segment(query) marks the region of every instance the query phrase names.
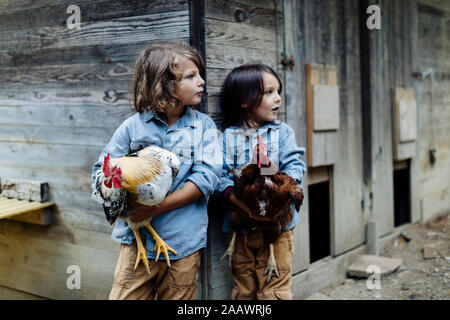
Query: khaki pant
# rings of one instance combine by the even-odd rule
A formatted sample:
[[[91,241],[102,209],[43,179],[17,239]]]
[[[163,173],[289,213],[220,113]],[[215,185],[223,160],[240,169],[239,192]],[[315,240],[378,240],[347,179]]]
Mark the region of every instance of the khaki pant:
[[[137,254],[137,247],[135,242],[131,245],[121,244],[121,251],[117,263],[114,275],[114,282],[108,299],[113,300],[191,300],[195,299],[197,288],[196,276],[200,266],[200,253],[197,251],[190,255],[184,258],[176,260],[171,260],[171,267],[169,268],[165,260],[159,259],[156,263],[153,259],[149,259],[150,269],[150,274],[148,274],[141,260],[135,271],[133,271]]]
[[[266,269],[269,256],[269,245],[263,243],[263,235],[259,229],[255,229],[244,234],[238,233],[236,237],[235,249],[232,266],[232,274],[235,286],[232,291],[231,299],[236,300],[274,300],[278,299],[283,300],[292,300],[291,290],[293,242],[293,230],[284,231],[274,244],[274,252],[277,268],[279,272],[279,278],[273,273],[269,283],[266,282],[268,274],[264,275]]]

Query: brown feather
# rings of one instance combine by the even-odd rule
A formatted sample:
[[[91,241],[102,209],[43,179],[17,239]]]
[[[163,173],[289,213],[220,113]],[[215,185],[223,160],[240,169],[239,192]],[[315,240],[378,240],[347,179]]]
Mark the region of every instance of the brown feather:
[[[233,205],[230,214],[230,221],[235,229],[259,227],[263,232],[264,238],[267,243],[274,243],[278,238],[281,233],[283,228],[289,224],[293,217],[293,212],[291,204],[293,200],[297,211],[299,209],[303,199],[303,194],[301,189],[295,180],[283,172],[279,171],[273,175],[262,176],[256,164],[247,164],[242,169],[239,175],[235,175],[234,181],[236,185],[234,189],[236,197],[240,198],[248,207],[251,212],[250,216]],[[260,204],[264,200],[265,208],[265,215],[260,214],[261,209]]]

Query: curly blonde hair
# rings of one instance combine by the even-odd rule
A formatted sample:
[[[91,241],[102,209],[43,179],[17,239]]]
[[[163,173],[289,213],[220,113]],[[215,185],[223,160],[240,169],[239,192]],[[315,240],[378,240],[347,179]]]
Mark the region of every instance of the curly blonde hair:
[[[141,52],[136,62],[134,79],[133,84],[133,99],[134,107],[137,112],[142,112],[150,109],[152,112],[165,114],[165,109],[173,107],[177,107],[181,102],[175,93],[177,83],[181,80],[182,75],[177,66],[180,56],[189,59],[195,63],[201,75],[204,79],[205,67],[203,60],[195,49],[182,43],[176,42],[171,43],[161,43],[150,46]]]

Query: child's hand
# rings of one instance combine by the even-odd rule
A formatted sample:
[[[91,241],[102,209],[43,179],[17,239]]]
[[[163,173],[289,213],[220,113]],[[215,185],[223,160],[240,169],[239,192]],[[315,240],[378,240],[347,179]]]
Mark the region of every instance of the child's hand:
[[[140,204],[135,201],[131,199],[127,198],[127,212],[130,217],[131,221],[136,223],[142,221],[159,213],[158,208],[158,206],[148,206]]]

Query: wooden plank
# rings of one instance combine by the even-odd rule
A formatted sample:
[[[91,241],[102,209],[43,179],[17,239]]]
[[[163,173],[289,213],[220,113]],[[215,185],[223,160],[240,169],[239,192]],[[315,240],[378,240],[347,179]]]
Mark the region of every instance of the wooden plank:
[[[314,114],[313,112],[314,126],[313,130],[316,132],[331,130],[339,130],[339,87],[335,85],[314,85],[313,88]]]
[[[0,142],[36,143],[41,144],[65,144],[78,145],[105,146],[109,141],[114,132],[114,128],[79,127],[69,126],[25,125],[18,124],[0,125]]]
[[[0,237],[0,244],[3,248],[0,252],[0,285],[12,288],[32,294],[52,299],[106,299],[112,284],[113,274],[118,252],[114,253],[105,250],[95,249],[63,242],[57,242],[43,238],[34,238],[23,233],[17,234],[10,230],[3,228]],[[66,270],[72,265],[79,266],[81,273],[81,290],[70,290],[66,285],[69,275]]]
[[[334,82],[336,77],[336,67],[328,65],[312,64],[306,64],[306,81],[307,103],[307,109],[308,145],[308,149],[310,153],[308,160],[308,167],[328,165],[335,163],[337,151],[336,146],[337,132],[316,131],[317,121],[315,118],[316,110],[318,101],[314,101],[315,87],[322,85],[328,85],[328,81]],[[334,119],[335,127],[336,125],[336,121],[339,122],[339,115],[335,115]],[[339,128],[339,123],[337,125]]]
[[[0,222],[0,230],[7,229],[16,234],[25,234],[30,237],[37,238],[44,238],[55,242],[70,243],[75,245],[110,251],[112,253],[117,253],[120,247],[120,243],[116,242],[111,239],[111,234],[113,227],[109,226],[107,230],[103,231],[102,228],[86,228],[86,224],[82,224],[78,219],[60,221],[62,219],[53,219],[52,225],[45,228],[39,225],[27,224],[22,223],[7,219],[2,219]],[[80,212],[78,216],[90,216],[85,212]],[[60,214],[58,210],[54,213],[54,217]],[[91,221],[96,219],[91,218]],[[105,217],[102,218],[106,221]]]
[[[98,106],[86,105],[82,107],[60,104],[43,106],[38,104],[34,106],[17,106],[12,105],[8,106],[0,106],[0,122],[3,125],[33,125],[40,126],[51,125],[56,121],[53,119],[58,119],[58,126],[77,127],[84,127],[93,126],[97,128],[116,128],[127,118],[132,115],[129,106]],[[93,123],[92,119],[106,119],[103,121]],[[32,132],[40,130],[37,126]]]
[[[3,178],[1,181],[0,194],[4,197],[16,198],[17,199],[43,202],[48,201],[49,195],[49,190],[48,183],[39,181],[31,180],[23,180]]]
[[[445,0],[436,0],[432,2],[425,0],[419,0],[418,2],[417,0],[418,11],[423,12],[434,15],[438,17],[443,17],[445,14],[444,10],[445,11],[450,11],[450,4]]]
[[[0,93],[0,108],[5,111],[9,108],[20,106],[42,107],[53,106],[59,106],[60,110],[66,107],[78,106],[76,107],[90,106],[103,107],[107,106],[128,107],[130,106],[128,91],[128,85],[124,88],[114,82],[110,82],[107,89],[99,90],[87,87],[73,89],[69,87],[65,87],[60,90],[51,89],[39,87],[30,89],[25,91],[19,86],[13,89],[3,89]],[[9,118],[5,116],[3,120]]]
[[[150,41],[122,44],[113,44],[102,45],[96,44],[73,48],[54,48],[46,49],[32,48],[19,52],[11,49],[0,51],[0,67],[35,66],[71,64],[76,65],[94,63],[108,63],[113,65],[119,63],[125,63],[129,62],[134,64],[140,52],[152,43],[160,42],[160,38]],[[188,42],[188,39],[181,38],[181,42]]]
[[[28,165],[20,166],[13,163],[5,164],[0,167],[0,176],[9,177],[13,179],[24,179],[32,177],[37,180],[40,179],[48,181],[48,182],[51,187],[50,193],[52,194],[56,190],[71,192],[84,192],[91,193],[91,184],[92,184],[90,175],[92,167],[80,168],[73,168],[47,167],[39,164],[35,165]],[[98,155],[103,150],[102,146],[99,150]]]
[[[0,286],[0,300],[44,300],[45,298],[39,296],[28,294],[28,293],[9,288],[2,286]]]
[[[297,144],[302,147],[307,147],[307,131],[306,102],[305,97],[306,85],[304,69],[306,56],[305,52],[306,50],[304,38],[308,32],[304,24],[304,14],[305,9],[303,1],[284,1],[284,26],[286,42],[286,53],[293,56],[295,60],[295,65],[293,70],[284,70],[284,96],[286,112],[286,122],[294,129],[296,137]],[[304,187],[305,199],[299,213],[301,219],[294,230],[294,251],[292,265],[292,270],[293,274],[297,273],[307,268],[309,264],[309,217],[308,188]],[[302,160],[307,164],[310,154],[309,149],[306,149],[306,153]],[[309,177],[306,173],[302,182],[303,186],[308,186]]]
[[[309,168],[307,172],[308,176],[308,185],[310,185],[320,183],[327,181],[330,181],[331,178],[330,173],[329,167],[325,166],[320,166],[322,167],[315,167]]]
[[[211,44],[207,41],[206,45],[207,55],[207,66],[218,69],[225,69],[229,70],[246,63],[264,63],[276,69],[276,56],[275,51],[269,50],[263,50],[241,47],[236,47],[217,45]]]
[[[275,11],[272,4],[271,8],[261,7],[261,2],[257,1],[252,1],[252,4],[247,4],[240,1],[232,1],[206,0],[206,18],[230,22],[236,22],[243,26],[249,25],[250,26],[274,28],[275,20]],[[281,17],[281,4],[278,7],[278,17]]]
[[[40,225],[50,225],[52,222],[52,213],[50,209],[39,209],[41,210],[36,210],[29,212],[21,214],[20,214],[6,218],[12,220],[22,222],[35,224]]]
[[[409,161],[407,160],[402,160],[400,161],[394,161],[394,165],[393,166],[394,170],[405,169],[409,167]]]
[[[20,88],[26,86],[31,89],[38,90],[44,88],[62,89],[68,87],[73,89],[87,87],[99,89],[105,91],[110,90],[112,82],[115,86],[125,88],[129,87],[132,82],[134,71],[133,63],[119,63],[114,65],[108,64],[94,64],[74,65],[66,64],[62,65],[30,67],[1,68],[0,82],[5,89],[12,88]]]
[[[8,50],[12,52],[26,52],[37,49],[41,50],[45,49],[70,48],[98,45],[109,45],[113,44],[122,45],[132,43],[142,43],[148,41],[172,41],[189,38],[189,17],[187,11],[177,11],[158,14],[152,14],[133,17],[127,17],[108,20],[103,20],[96,22],[88,22],[80,29],[69,30],[64,26],[45,26],[38,28],[16,30],[12,33],[8,30],[0,31],[0,50],[4,51]]]
[[[336,56],[336,62],[338,82],[340,89],[340,101],[341,112],[339,132],[334,146],[339,146],[338,158],[333,166],[332,197],[333,216],[331,220],[332,230],[331,250],[333,256],[339,255],[360,245],[365,241],[364,233],[365,225],[361,209],[362,189],[363,191],[362,147],[363,143],[361,135],[362,131],[361,107],[361,87],[360,83],[361,75],[359,36],[359,0],[338,2],[338,13],[335,17],[337,26],[336,39],[337,50],[341,53]]]
[[[53,206],[56,203],[52,202],[44,202],[34,201],[20,200],[12,198],[6,198],[2,192],[2,197],[0,197],[0,219],[10,218],[19,215],[38,211],[42,211],[42,216],[44,213],[43,209]],[[35,217],[30,217],[30,220],[37,221],[41,219],[36,220]]]
[[[87,24],[92,23],[125,17],[130,17],[152,13],[155,14],[164,13],[172,11],[187,11],[187,3],[183,1],[169,0],[171,1],[159,0],[155,0],[135,2],[111,1],[85,1],[83,0],[76,3],[80,9],[81,30]],[[37,28],[41,27],[62,25],[66,28],[66,20],[71,16],[67,12],[68,6],[74,2],[64,3],[60,5],[44,6],[35,5],[29,8],[26,3],[20,10],[15,10],[11,12],[2,12],[0,15],[0,30],[18,30],[32,27]]]
[[[401,101],[407,101],[411,100],[414,96],[412,89],[408,89],[396,88],[394,95],[395,96],[393,112],[394,116],[393,120],[394,140],[394,160],[401,160],[414,157],[416,153],[416,145],[414,140],[410,141],[410,138],[416,130],[415,110],[410,110],[415,112],[410,115],[407,114],[402,116],[406,118],[407,122],[403,121],[402,124]],[[407,132],[407,140],[402,143],[400,138],[402,130]],[[404,126],[411,126],[411,134],[408,128],[404,128]],[[410,107],[415,109],[415,103]]]
[[[99,147],[82,146],[60,145],[33,145],[14,143],[8,143],[4,142],[0,144],[0,152],[3,156],[0,160],[0,165],[11,163],[13,163],[18,166],[21,165],[25,166],[30,165],[34,165],[46,167],[57,166],[61,168],[90,168],[99,155]],[[27,157],[23,157],[24,154],[28,155]]]
[[[206,41],[211,44],[222,45],[226,43],[227,46],[231,46],[238,47],[243,46],[247,48],[257,49],[261,49],[261,47],[265,47],[265,51],[272,51],[276,46],[276,40],[275,35],[273,32],[273,27],[265,27],[249,26],[236,23],[210,19],[206,19]]]

